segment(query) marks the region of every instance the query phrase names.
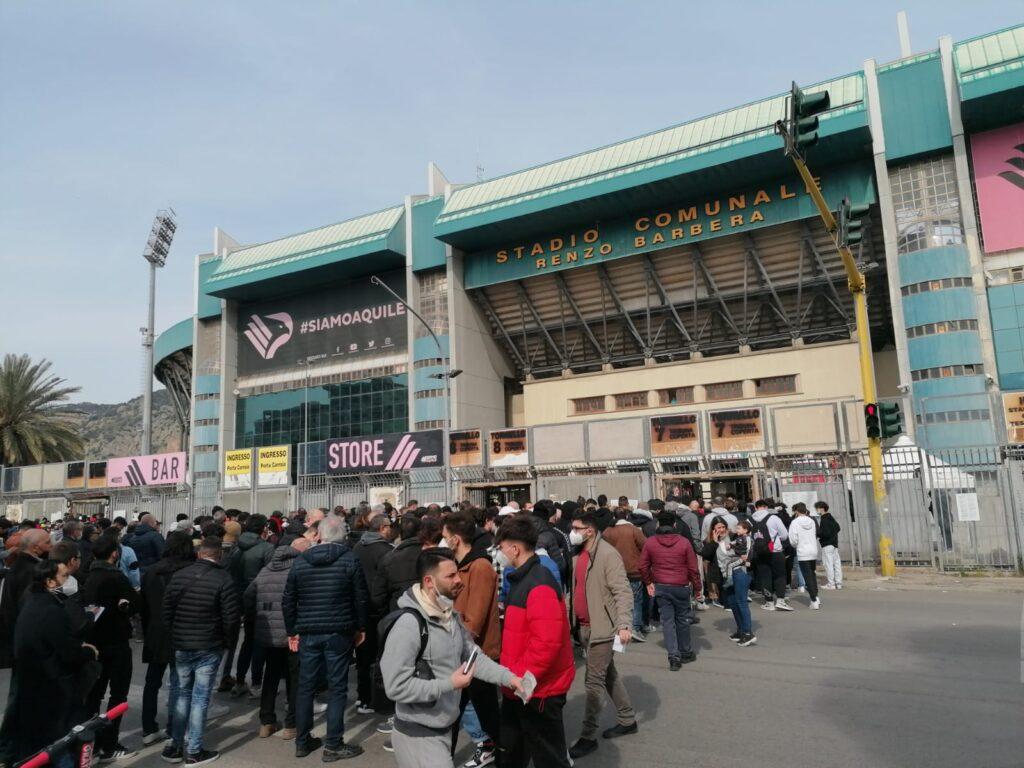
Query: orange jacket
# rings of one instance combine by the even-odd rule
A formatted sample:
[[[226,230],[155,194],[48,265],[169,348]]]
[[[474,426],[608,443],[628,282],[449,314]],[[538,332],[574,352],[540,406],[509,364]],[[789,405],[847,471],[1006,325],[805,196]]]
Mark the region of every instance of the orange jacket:
[[[610,526],[602,532],[603,539],[612,544],[622,557],[624,567],[628,578],[635,580],[640,578],[639,563],[646,539],[640,528],[632,524]]]
[[[485,554],[477,551],[472,551],[459,565],[459,571],[463,586],[455,600],[454,607],[473,636],[474,640],[488,657],[495,660],[499,658],[501,647],[501,628],[499,623],[497,593],[497,576],[492,564]]]

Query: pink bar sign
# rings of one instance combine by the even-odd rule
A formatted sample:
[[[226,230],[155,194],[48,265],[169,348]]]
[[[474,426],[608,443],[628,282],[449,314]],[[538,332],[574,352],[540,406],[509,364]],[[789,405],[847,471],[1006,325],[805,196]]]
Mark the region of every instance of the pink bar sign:
[[[1024,247],[1024,138],[1024,122],[1014,125],[976,134],[970,138],[985,253],[991,253]]]
[[[180,483],[185,482],[186,456],[184,452],[168,453],[110,459],[107,463],[107,482],[110,487],[131,487]]]

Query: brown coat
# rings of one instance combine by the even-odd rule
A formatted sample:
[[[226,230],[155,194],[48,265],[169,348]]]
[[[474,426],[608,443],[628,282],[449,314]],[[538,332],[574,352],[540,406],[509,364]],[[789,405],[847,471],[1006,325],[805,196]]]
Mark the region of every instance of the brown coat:
[[[454,608],[461,616],[465,625],[472,635],[474,640],[488,657],[495,660],[499,659],[501,647],[501,629],[498,615],[497,576],[493,566],[487,557],[476,552],[471,552],[459,565],[459,572],[463,587],[455,600]]]
[[[628,578],[635,581],[640,579],[639,563],[646,539],[640,528],[632,524],[610,526],[605,529],[602,534],[605,540],[613,545],[620,554]]]

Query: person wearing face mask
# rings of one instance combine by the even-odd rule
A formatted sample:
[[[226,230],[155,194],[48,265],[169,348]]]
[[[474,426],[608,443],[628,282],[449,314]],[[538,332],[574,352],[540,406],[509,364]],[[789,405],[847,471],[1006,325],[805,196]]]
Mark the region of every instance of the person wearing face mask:
[[[33,566],[32,577],[14,633],[14,679],[11,686],[12,699],[6,710],[3,728],[12,735],[10,759],[14,762],[23,760],[66,734],[75,723],[74,718],[77,711],[76,675],[81,667],[98,658],[97,648],[75,637],[68,615],[63,606],[63,587],[68,574],[67,565],[49,560],[41,560]],[[78,762],[76,757],[67,753],[51,757],[51,764],[60,768],[68,768]]]
[[[383,505],[374,505],[365,524],[365,529],[354,549],[362,567],[368,585],[370,600],[366,639],[356,650],[357,678],[357,714],[372,714],[372,669],[378,650],[377,625],[389,609],[381,596],[387,591],[382,588],[383,575],[378,568],[380,561],[395,548],[390,542],[392,526],[391,522],[385,514]]]
[[[475,641],[491,660],[499,659],[501,632],[498,613],[497,590],[497,578],[486,550],[478,540],[475,521],[471,512],[458,512],[448,516],[444,524],[444,536],[456,558],[461,585],[454,606]],[[462,708],[472,701],[472,712],[484,734],[484,738],[475,738],[476,753],[470,762],[475,766],[483,766],[493,761],[499,732],[498,692],[494,685],[474,678],[463,697]],[[480,736],[478,730],[470,736]],[[457,734],[453,739],[454,748]]]
[[[457,565],[450,550],[434,547],[422,551],[417,558],[418,581],[399,600],[400,613],[387,630],[384,651],[379,662],[386,695],[396,704],[392,743],[399,768],[453,768],[451,744],[453,731],[458,722],[462,692],[475,678],[521,692],[522,680],[507,668],[493,661],[476,645],[471,634],[454,608],[454,598],[462,585]],[[426,633],[426,649],[421,653],[424,628]],[[475,662],[467,669],[465,665],[475,653]]]
[[[573,612],[580,627],[580,638],[586,650],[586,699],[581,735],[569,750],[569,756],[574,759],[590,754],[598,748],[597,737],[598,720],[606,693],[610,696],[617,711],[617,724],[603,731],[602,738],[609,739],[637,733],[638,728],[634,709],[613,658],[613,646],[616,636],[623,647],[631,641],[633,598],[621,554],[598,533],[600,524],[595,513],[585,512],[573,520],[570,540],[575,546],[583,545],[574,572]]]
[[[98,713],[108,688],[109,696],[106,709],[126,701],[132,677],[132,654],[130,640],[132,632],[131,617],[140,610],[140,596],[118,566],[119,546],[114,538],[105,535],[93,546],[94,558],[82,591],[82,599],[85,604],[103,608],[103,612],[97,619],[89,636],[99,650],[102,672],[91,690],[86,705],[90,716]],[[126,758],[136,753],[119,742],[119,736],[122,717],[115,720],[97,734],[96,747],[102,762]]]
[[[535,768],[568,768],[570,764],[566,746],[563,717],[566,695],[575,676],[574,658],[564,597],[558,577],[542,564],[536,554],[537,530],[528,518],[515,516],[504,521],[495,538],[502,556],[510,565],[511,574],[501,641],[501,663],[517,675],[533,674],[537,682],[532,697],[525,703],[508,691],[503,692],[500,742],[503,758],[499,763],[510,768],[524,768],[532,760]]]

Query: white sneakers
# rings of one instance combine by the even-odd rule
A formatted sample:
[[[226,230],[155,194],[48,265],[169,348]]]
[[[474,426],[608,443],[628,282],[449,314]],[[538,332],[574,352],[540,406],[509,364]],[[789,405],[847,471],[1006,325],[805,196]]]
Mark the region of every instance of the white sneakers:
[[[816,599],[811,601],[810,608],[813,610],[818,610],[821,608],[821,604],[820,599]]]

